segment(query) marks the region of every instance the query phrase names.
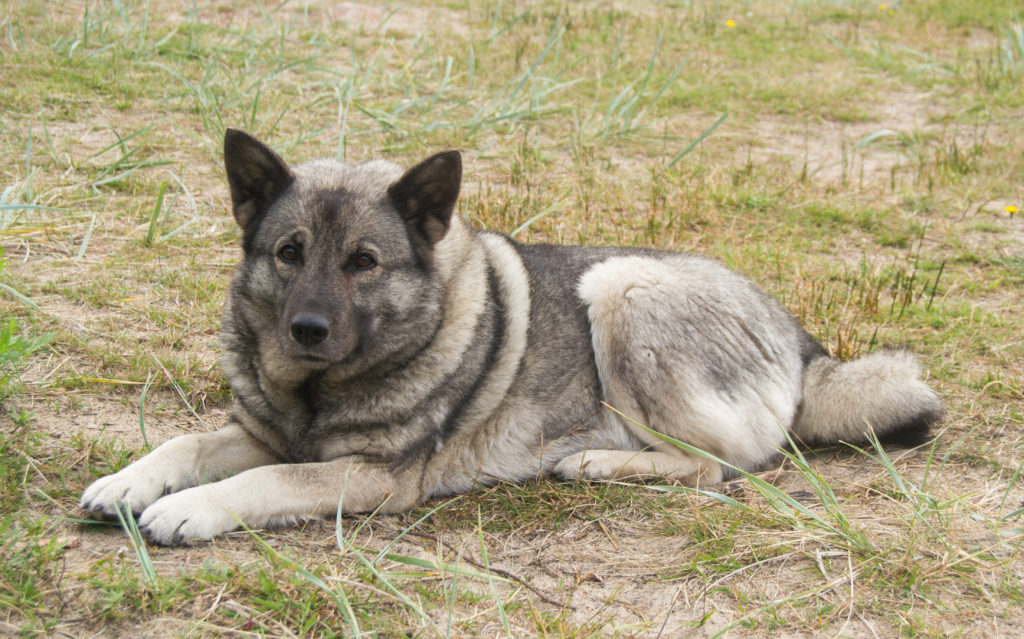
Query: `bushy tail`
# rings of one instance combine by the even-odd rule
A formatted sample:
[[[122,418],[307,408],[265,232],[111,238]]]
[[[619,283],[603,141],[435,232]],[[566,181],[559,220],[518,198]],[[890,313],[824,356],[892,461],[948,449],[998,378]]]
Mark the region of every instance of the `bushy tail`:
[[[873,353],[856,360],[842,361],[821,357],[810,362],[804,373],[802,406],[792,428],[796,441],[815,446],[845,442],[859,444],[867,441],[867,434],[871,429],[882,442],[911,446],[922,443],[927,439],[931,425],[941,419],[943,412],[942,404],[935,392],[919,378],[920,369],[912,354],[905,351],[890,350]]]

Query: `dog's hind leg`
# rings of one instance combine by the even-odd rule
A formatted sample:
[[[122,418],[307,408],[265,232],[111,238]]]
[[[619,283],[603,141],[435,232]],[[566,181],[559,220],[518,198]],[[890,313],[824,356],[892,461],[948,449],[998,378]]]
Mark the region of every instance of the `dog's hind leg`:
[[[722,467],[715,462],[681,450],[670,453],[656,451],[589,450],[565,457],[554,467],[554,473],[567,479],[610,480],[641,480],[653,478],[671,479],[690,486],[716,484],[723,480]]]
[[[617,410],[595,434],[626,431],[628,437],[613,438],[611,446],[597,436],[593,449],[564,459],[554,470],[562,476],[602,479],[662,475],[690,484],[717,483],[734,472],[714,460],[666,441],[654,433],[665,435],[747,471],[761,465],[775,454],[799,400],[799,358],[787,342],[786,324],[775,321],[773,310],[746,280],[716,264],[694,258],[660,258],[648,256],[615,257],[593,267],[580,279],[579,294],[588,305],[593,347],[605,402]],[[624,446],[635,450],[597,450]]]

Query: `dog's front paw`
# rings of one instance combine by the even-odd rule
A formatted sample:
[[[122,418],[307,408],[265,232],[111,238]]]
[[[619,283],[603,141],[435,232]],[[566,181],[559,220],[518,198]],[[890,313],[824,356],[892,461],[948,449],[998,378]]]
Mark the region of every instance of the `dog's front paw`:
[[[90,485],[83,494],[80,500],[80,507],[92,514],[107,518],[115,518],[119,506],[128,506],[136,516],[164,495],[181,489],[187,482],[183,473],[175,472],[166,472],[172,470],[147,468],[150,464],[143,459],[114,474],[101,478]]]
[[[198,540],[207,540],[219,534],[233,530],[240,526],[241,520],[218,497],[216,488],[211,485],[204,485],[163,497],[144,510],[138,522],[140,530],[152,543],[160,545],[186,545]]]

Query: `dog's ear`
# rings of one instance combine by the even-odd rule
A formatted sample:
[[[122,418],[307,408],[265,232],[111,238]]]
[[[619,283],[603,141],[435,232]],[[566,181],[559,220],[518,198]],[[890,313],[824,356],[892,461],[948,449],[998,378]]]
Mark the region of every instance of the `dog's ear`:
[[[406,171],[404,175],[389,188],[388,192],[394,206],[409,226],[423,237],[432,246],[442,239],[449,229],[451,217],[460,191],[462,171],[461,156],[458,151],[451,150],[436,154]]]
[[[235,220],[244,231],[251,223],[266,211],[269,206],[294,180],[294,175],[286,163],[274,151],[251,135],[240,130],[228,128],[225,134],[224,143],[224,155],[225,167],[231,195]]]

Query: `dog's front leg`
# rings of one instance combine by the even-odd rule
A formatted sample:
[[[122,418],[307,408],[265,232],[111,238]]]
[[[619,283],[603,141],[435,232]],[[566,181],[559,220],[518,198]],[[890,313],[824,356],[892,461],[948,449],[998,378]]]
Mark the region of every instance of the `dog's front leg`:
[[[196,487],[162,498],[145,510],[139,521],[140,528],[151,542],[163,545],[177,545],[231,531],[242,525],[252,528],[272,527],[293,523],[300,519],[334,515],[340,506],[345,513],[371,511],[379,507],[386,513],[408,510],[420,501],[419,474],[409,470],[395,474],[384,464],[368,462],[358,457],[345,457],[327,462],[271,465],[252,469],[221,481]]]
[[[269,450],[237,424],[230,424],[220,430],[210,433],[184,435],[166,442],[147,455],[117,473],[101,478],[90,485],[79,500],[82,508],[107,518],[115,517],[119,504],[127,505],[136,516],[163,496],[203,483],[220,479],[251,468],[281,462]]]

